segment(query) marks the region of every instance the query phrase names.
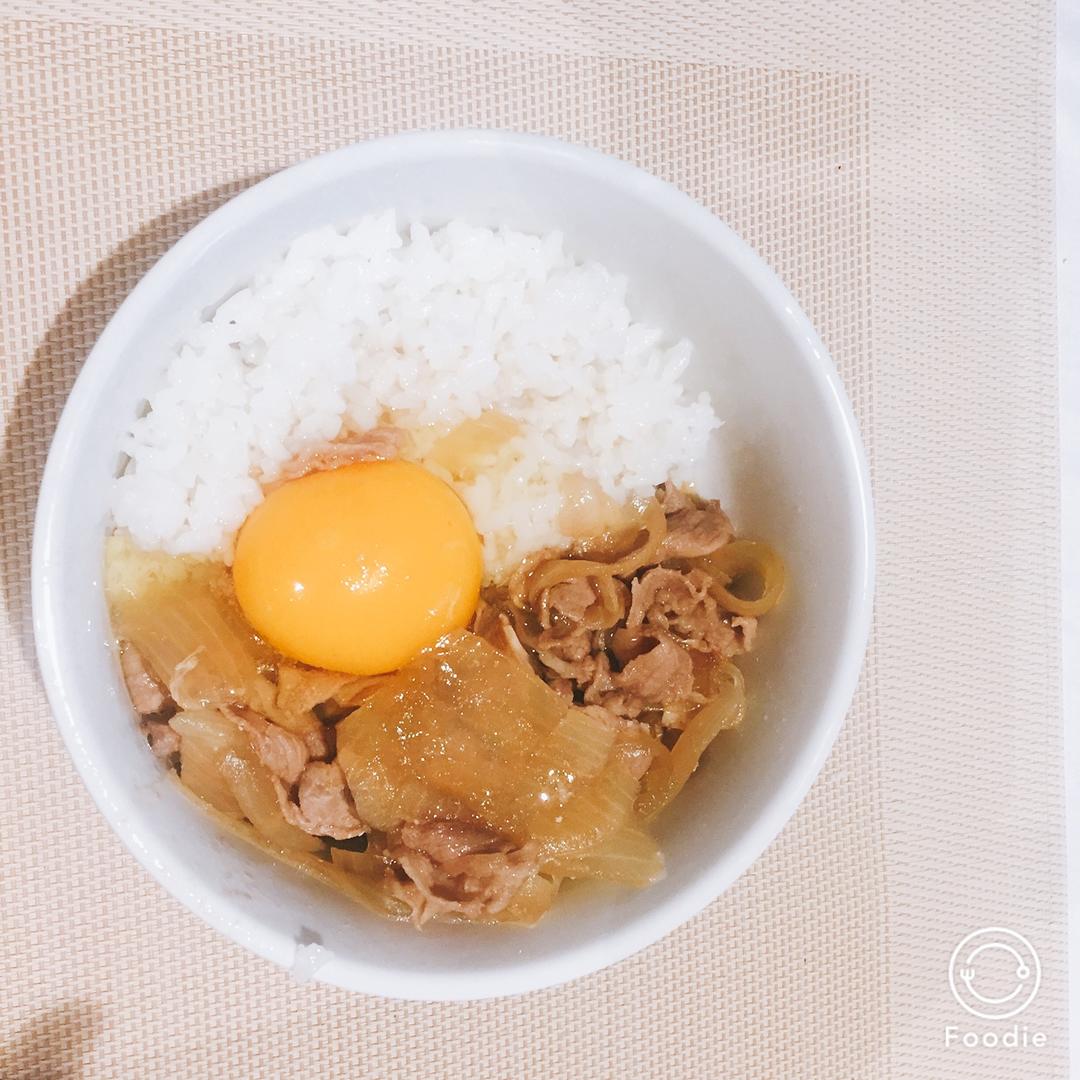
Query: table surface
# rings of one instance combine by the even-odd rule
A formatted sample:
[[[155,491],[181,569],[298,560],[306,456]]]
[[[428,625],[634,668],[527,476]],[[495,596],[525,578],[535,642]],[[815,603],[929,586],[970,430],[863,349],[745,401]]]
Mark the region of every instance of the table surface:
[[[1058,663],[1059,559],[1052,543],[1032,544],[1032,523],[1056,534],[1060,501],[1055,439],[1059,379],[1054,289],[1053,0],[986,0],[977,6],[874,0],[647,3],[643,0],[464,4],[457,0],[240,0],[226,9],[207,0],[156,0],[153,6],[98,0],[9,0],[0,23],[0,349],[5,428],[0,469],[4,508],[0,687],[11,721],[4,728],[10,797],[0,809],[0,930],[30,958],[0,992],[1,1075],[43,1077],[76,1070],[83,1076],[349,1075],[560,1076],[703,1077],[925,1080],[1060,1080],[1066,1071],[1064,808]],[[30,523],[49,431],[84,356],[133,281],[181,232],[253,178],[333,146],[398,129],[453,124],[544,130],[628,158],[682,187],[738,229],[783,275],[828,342],[860,419],[874,471],[879,534],[878,613],[863,684],[835,751],[793,822],[741,881],[699,917],[626,964],[550,992],[467,1006],[410,1005],[301,986],[216,935],[154,884],[108,831],[73,772],[35,677],[26,592]],[[1053,1038],[1020,1058],[945,1049],[941,1028],[966,1020],[945,976],[950,953],[978,926],[1013,926],[1037,943],[1045,978],[1027,1021]],[[1067,367],[1065,441],[1080,429]]]

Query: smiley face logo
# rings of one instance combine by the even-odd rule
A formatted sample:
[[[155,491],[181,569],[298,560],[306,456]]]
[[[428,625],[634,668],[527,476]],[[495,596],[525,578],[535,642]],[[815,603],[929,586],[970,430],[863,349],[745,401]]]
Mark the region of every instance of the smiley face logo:
[[[1021,935],[1008,929],[991,927],[975,931],[964,937],[953,952],[949,966],[949,984],[955,998],[966,1011],[977,1017],[990,1020],[1011,1018],[1026,1009],[1035,998],[1041,979],[1041,965],[1033,946]]]

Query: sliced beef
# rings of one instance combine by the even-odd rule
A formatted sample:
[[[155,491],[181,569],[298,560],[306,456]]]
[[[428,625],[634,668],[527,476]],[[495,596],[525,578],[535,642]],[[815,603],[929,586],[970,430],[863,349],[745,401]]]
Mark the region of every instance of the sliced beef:
[[[534,844],[517,847],[495,833],[460,822],[438,821],[403,826],[399,840],[389,851],[408,879],[393,881],[393,892],[411,908],[415,924],[420,925],[439,915],[456,915],[469,919],[478,919],[497,914],[505,908],[520,888],[537,871],[538,859]]]
[[[684,509],[696,508],[700,503],[688,491],[671,483],[663,483],[656,488],[655,496],[667,518]]]
[[[666,515],[667,533],[661,544],[657,561],[678,558],[692,558],[710,554],[730,541],[734,534],[730,521],[716,500],[704,500],[696,503],[682,492],[666,496],[661,500]]]
[[[626,624],[628,629],[664,630],[689,648],[728,657],[741,651],[736,633],[725,620],[714,598],[709,591],[710,576],[699,568],[687,571],[657,567],[648,571],[632,584],[632,603]]]
[[[561,618],[572,623],[581,623],[589,611],[598,601],[595,587],[587,577],[579,577],[560,582],[547,589],[541,608],[541,624],[547,628],[552,625],[552,618]]]
[[[591,676],[583,686],[583,700],[586,705],[601,705],[605,703],[606,696],[615,689],[611,664],[607,652],[600,652],[594,658]]]
[[[361,835],[367,831],[358,816],[341,767],[335,762],[322,762],[314,761],[307,764],[300,776],[297,786],[297,801],[293,802],[279,789],[279,801],[286,819],[299,828],[315,836],[326,836],[338,840],[346,840]]]
[[[648,770],[653,760],[653,751],[642,742],[628,742],[617,743],[614,752],[621,761],[634,780],[641,780]]]
[[[487,829],[464,822],[453,820],[436,820],[431,822],[406,824],[401,827],[400,836],[402,844],[427,856],[439,863],[445,863],[466,855],[497,852],[505,849],[505,843],[499,835]]]
[[[407,434],[399,428],[383,425],[372,429],[364,434],[327,442],[309,448],[289,462],[273,480],[272,487],[317,471],[324,471],[359,462],[377,460],[389,460],[399,457],[406,444]]]
[[[335,741],[333,729],[329,727],[312,711],[293,711],[282,709],[278,704],[273,704],[271,714],[273,723],[278,729],[291,735],[302,742],[308,757],[316,759],[327,759],[333,756],[335,749]],[[253,719],[257,727],[268,720],[262,712],[242,705],[228,706],[228,711],[241,718]]]
[[[569,704],[574,701],[574,684],[570,679],[559,677],[548,679],[548,686]]]
[[[305,739],[265,719],[249,709],[233,707],[224,711],[247,735],[258,758],[270,773],[289,788],[297,782],[311,757],[310,751]]]
[[[630,598],[627,586],[616,578],[608,577],[595,579],[587,575],[561,581],[542,591],[537,600],[537,610],[540,626],[545,629],[586,627],[590,629],[605,629],[615,625],[625,617]]]
[[[125,684],[133,706],[140,716],[153,716],[166,710],[172,703],[165,690],[150,672],[138,650],[127,641],[120,644],[120,665]]]
[[[535,648],[541,663],[557,675],[583,685],[591,680],[596,671],[596,644],[594,632],[583,626],[567,630],[561,629],[544,630],[536,639]]]
[[[180,737],[171,727],[166,719],[144,719],[139,726],[145,735],[154,755],[164,760],[168,760],[179,754],[181,746]]]
[[[587,704],[600,704],[605,702],[605,695],[614,688],[611,661],[604,643],[604,634],[580,628],[560,637],[554,636],[553,632],[543,632],[537,644],[537,656],[543,666],[542,674],[552,687],[572,700],[579,700]]]
[[[506,653],[531,666],[561,696],[580,705],[601,706],[617,717],[631,720],[650,712],[649,722],[677,728],[704,698],[693,686],[711,658],[730,658],[752,647],[757,621],[735,617],[723,607],[709,569],[689,561],[715,552],[733,538],[731,524],[718,503],[699,498],[670,484],[658,487],[652,513],[663,516],[663,528],[653,523],[649,534],[660,537],[660,550],[652,550],[648,562],[618,563],[619,573],[589,573],[588,561],[605,558],[603,546],[571,548],[569,555],[551,550],[521,569],[507,589],[487,592],[474,620],[474,630]],[[574,559],[582,559],[581,576],[560,580],[534,594],[528,582],[542,581],[546,562],[557,561],[559,574],[573,568]]]
[[[650,624],[666,628],[672,618],[685,617],[695,612],[708,597],[708,575],[702,570],[685,571],[656,567],[647,571],[631,585],[632,600],[626,623],[628,628],[635,628]]]
[[[693,665],[689,652],[666,633],[655,634],[653,646],[630,660],[623,669],[610,677],[612,689],[599,695],[597,702],[621,717],[635,717],[648,710],[659,710],[688,700],[693,692]]]

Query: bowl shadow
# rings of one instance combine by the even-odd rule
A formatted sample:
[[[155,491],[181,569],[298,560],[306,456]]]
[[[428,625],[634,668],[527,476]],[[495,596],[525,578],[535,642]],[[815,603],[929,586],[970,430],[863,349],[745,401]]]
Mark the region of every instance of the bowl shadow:
[[[103,1028],[103,1010],[100,1005],[80,1000],[73,1000],[59,1003],[37,1014],[8,1036],[4,1036],[0,1048],[0,1075],[7,1080],[74,1080],[84,1075],[84,1060]]]
[[[31,608],[31,553],[34,516],[42,475],[56,425],[83,362],[121,302],[156,261],[193,226],[236,194],[265,178],[268,173],[258,173],[215,186],[182,199],[164,213],[153,218],[110,251],[81,282],[47,328],[27,364],[8,415],[5,435],[0,453],[0,504],[4,509],[4,521],[0,533],[0,585],[7,622],[15,634],[23,659],[36,671]]]

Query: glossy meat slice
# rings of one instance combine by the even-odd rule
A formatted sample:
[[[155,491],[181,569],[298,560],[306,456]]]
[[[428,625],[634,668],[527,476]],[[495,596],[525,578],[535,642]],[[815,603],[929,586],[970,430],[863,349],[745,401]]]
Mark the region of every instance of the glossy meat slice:
[[[734,535],[731,523],[717,500],[697,500],[667,484],[659,489],[658,496],[666,516],[667,532],[660,546],[656,562],[674,558],[693,558],[710,554],[730,541]]]
[[[312,761],[304,768],[297,785],[297,801],[293,802],[279,790],[279,800],[286,820],[311,835],[330,837],[337,840],[344,840],[359,836],[368,831],[357,814],[341,768],[336,762],[324,762]]]
[[[556,584],[548,589],[541,623],[550,626],[552,617],[565,619],[572,623],[581,622],[597,600],[595,587],[587,577],[576,577]]]
[[[660,710],[689,701],[693,692],[694,676],[693,665],[689,652],[664,631],[650,633],[639,640],[637,647],[643,649],[632,657],[620,671],[595,682],[586,697],[589,703],[601,705],[619,717],[635,718],[645,711]]]
[[[161,713],[171,702],[164,689],[150,671],[139,651],[130,642],[122,642],[120,646],[120,666],[127,690],[135,710],[143,717]]]
[[[421,925],[439,915],[454,915],[474,920],[495,915],[504,910],[524,883],[537,872],[538,860],[535,845],[531,843],[518,847],[492,832],[460,822],[436,821],[423,824],[407,824],[401,829],[399,841],[389,852],[407,876],[407,881],[396,880],[391,884],[395,895],[409,905],[415,925]]]
[[[269,772],[288,786],[295,784],[299,779],[311,756],[308,746],[303,738],[284,729],[248,709],[235,708],[224,710],[248,736],[259,759]]]
[[[657,566],[632,583],[632,601],[626,624],[629,630],[662,630],[670,634],[688,648],[727,657],[743,650],[737,634],[725,620],[714,597],[709,592],[710,576],[702,569],[680,570]]]

